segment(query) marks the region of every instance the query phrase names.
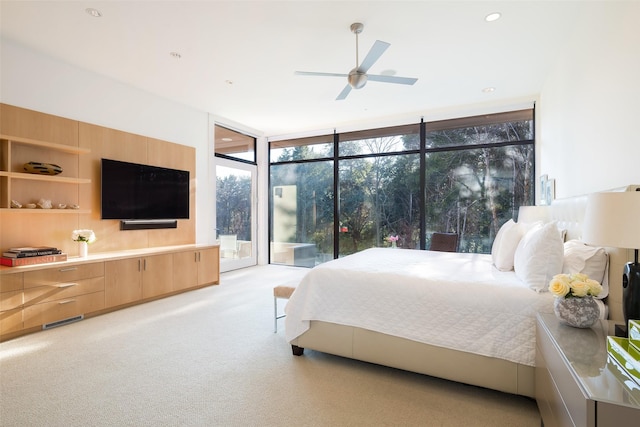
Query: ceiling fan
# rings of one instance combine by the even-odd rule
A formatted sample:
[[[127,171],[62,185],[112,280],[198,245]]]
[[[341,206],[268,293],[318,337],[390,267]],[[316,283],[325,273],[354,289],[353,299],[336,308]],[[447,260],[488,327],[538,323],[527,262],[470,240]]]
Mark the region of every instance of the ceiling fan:
[[[376,39],[376,41],[361,64],[358,65],[359,60],[358,55],[358,35],[363,31],[364,25],[361,23],[354,23],[350,26],[350,30],[356,35],[356,67],[351,70],[348,74],[296,71],[295,75],[319,76],[342,77],[347,77],[348,83],[335,100],[344,100],[352,89],[361,89],[369,81],[373,81],[398,84],[413,85],[418,79],[414,78],[366,74],[370,67],[377,61],[390,45],[390,44]]]

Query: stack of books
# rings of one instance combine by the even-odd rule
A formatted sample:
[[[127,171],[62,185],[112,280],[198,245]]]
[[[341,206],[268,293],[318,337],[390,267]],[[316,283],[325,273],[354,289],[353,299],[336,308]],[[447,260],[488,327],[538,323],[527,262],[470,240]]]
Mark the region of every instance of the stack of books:
[[[22,247],[20,248],[11,248],[4,252],[0,258],[0,265],[11,266],[20,266],[54,262],[67,261],[67,255],[60,250],[54,247]]]

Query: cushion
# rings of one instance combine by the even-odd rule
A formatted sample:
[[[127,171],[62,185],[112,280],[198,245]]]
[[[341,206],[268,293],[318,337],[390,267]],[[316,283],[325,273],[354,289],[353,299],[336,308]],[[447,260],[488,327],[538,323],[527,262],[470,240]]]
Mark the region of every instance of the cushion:
[[[582,273],[599,282],[603,288],[602,292],[597,296],[598,300],[606,297],[609,291],[608,282],[608,255],[605,249],[601,247],[590,246],[579,240],[570,240],[564,243],[564,257],[562,273],[570,274],[575,273]]]
[[[520,241],[516,249],[514,259],[514,268],[516,276],[529,287],[538,292],[542,292],[547,291],[549,283],[553,276],[562,272],[564,257],[564,247],[555,221],[544,224],[537,224],[526,233]]]
[[[515,251],[519,242],[522,237],[522,227],[511,219],[503,224],[496,235],[492,247],[491,255],[494,266],[501,271],[511,271],[514,267],[514,257]]]

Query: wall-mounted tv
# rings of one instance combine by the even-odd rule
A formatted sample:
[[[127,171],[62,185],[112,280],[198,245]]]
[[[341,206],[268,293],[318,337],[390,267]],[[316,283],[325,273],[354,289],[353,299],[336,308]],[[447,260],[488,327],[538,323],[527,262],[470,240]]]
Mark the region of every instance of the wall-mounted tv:
[[[136,220],[173,220],[189,218],[189,171],[179,170],[114,160],[103,158],[101,162],[101,219]]]

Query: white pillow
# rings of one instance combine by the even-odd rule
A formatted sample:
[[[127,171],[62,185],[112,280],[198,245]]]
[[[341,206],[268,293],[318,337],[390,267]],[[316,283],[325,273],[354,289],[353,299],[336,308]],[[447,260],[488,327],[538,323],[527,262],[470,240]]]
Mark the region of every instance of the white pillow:
[[[582,273],[597,281],[602,285],[603,289],[597,298],[602,299],[606,297],[609,293],[608,280],[608,255],[605,249],[601,247],[590,246],[579,240],[570,240],[564,243],[564,257],[562,273],[568,274],[577,273]]]
[[[499,271],[511,271],[514,267],[514,255],[518,244],[523,234],[522,227],[511,219],[503,224],[496,235],[491,250],[493,264]]]
[[[515,274],[519,279],[532,289],[538,292],[543,292],[547,290],[549,281],[553,278],[553,276],[562,272],[564,257],[564,247],[557,227],[556,222],[550,222],[543,225],[539,224],[530,229],[521,239],[515,252],[514,263]]]

